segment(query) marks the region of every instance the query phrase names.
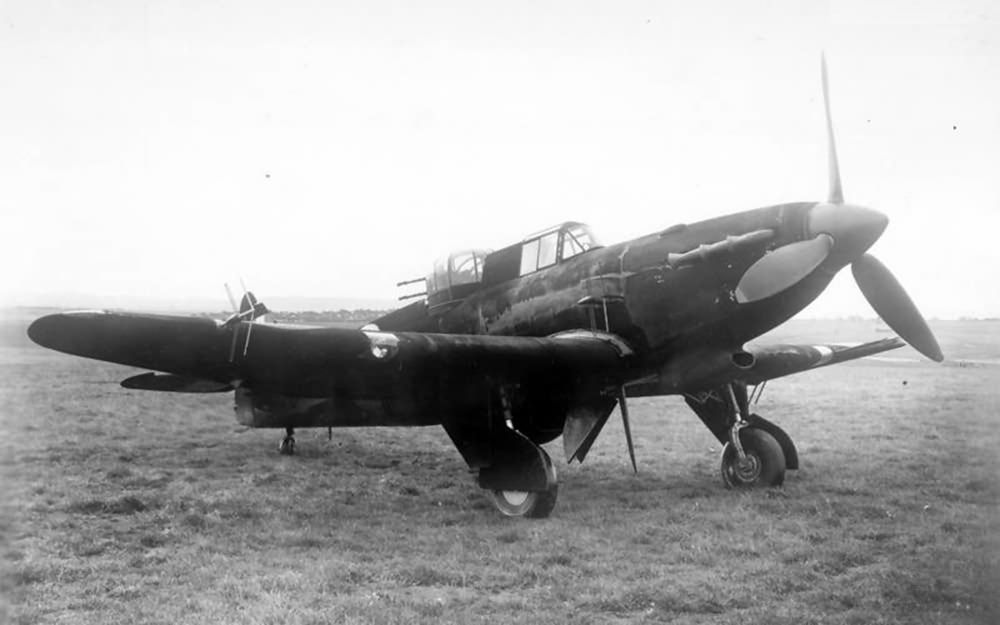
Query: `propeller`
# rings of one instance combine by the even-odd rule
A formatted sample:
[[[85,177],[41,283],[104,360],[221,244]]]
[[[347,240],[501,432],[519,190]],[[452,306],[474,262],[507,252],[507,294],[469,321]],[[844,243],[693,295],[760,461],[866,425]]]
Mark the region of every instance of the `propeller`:
[[[829,186],[828,203],[838,205],[843,204],[843,194],[841,181],[830,105],[826,59],[824,52],[821,56],[821,67],[822,85],[826,122],[827,130],[829,173]]]
[[[234,327],[233,337],[230,349],[229,359],[231,363],[235,360],[237,339],[238,333],[236,329],[241,321],[247,320],[252,323],[248,324],[243,350],[243,356],[247,356],[254,321],[270,313],[269,309],[249,291],[241,278],[240,282],[243,294],[238,307],[228,283],[224,284],[227,295],[234,311],[223,324],[224,327]]]
[[[893,331],[920,353],[933,361],[942,362],[944,357],[935,337],[909,295],[887,267],[871,254],[865,253],[852,262],[852,273],[856,283],[869,304]],[[829,152],[829,188],[828,204],[836,205],[841,213],[846,207],[856,211],[858,207],[847,207],[844,203],[830,104],[827,65],[824,53],[821,57],[822,83]],[[877,232],[870,243],[866,240],[853,242],[866,249],[879,237],[887,221],[877,228],[872,224],[866,226],[870,234]],[[862,218],[856,217],[854,221],[860,225]],[[829,211],[835,217],[836,211]]]
[[[932,332],[907,293],[888,269],[866,250],[880,237],[888,222],[884,214],[864,207],[844,203],[844,199],[831,112],[825,53],[821,58],[822,89],[826,123],[829,165],[829,189],[827,202],[810,207],[806,230],[814,238],[788,244],[766,254],[747,269],[734,291],[737,302],[744,304],[772,297],[795,285],[827,260],[831,270],[835,272],[850,262],[855,280],[865,298],[882,319],[904,340],[929,359],[940,362],[944,357]]]
[[[226,327],[236,326],[241,319],[241,316],[239,308],[228,283],[224,283],[226,293],[231,305],[233,312],[226,320],[223,325]],[[235,362],[235,357],[238,332],[234,328],[229,354],[229,363]]]
[[[248,326],[243,351],[243,357],[247,355],[255,319],[269,312],[262,304],[258,302],[252,292],[248,291],[241,278],[241,286],[244,292],[240,305],[240,312],[241,316],[248,315],[250,322]]]
[[[224,283],[224,287],[234,313],[234,314],[239,315],[239,308],[228,283]]]
[[[852,273],[859,288],[871,306],[886,323],[904,340],[920,353],[933,361],[941,362],[944,358],[936,339],[922,316],[904,289],[887,267],[872,255],[866,254],[852,264]]]
[[[761,258],[745,272],[735,290],[737,302],[748,303],[771,297],[793,286],[808,275],[828,257],[833,248],[834,239],[828,234],[821,234],[810,240],[801,241],[783,246]],[[830,106],[826,59],[823,53],[821,60],[822,87],[826,121],[829,169],[829,183],[828,204],[843,205],[843,195]]]

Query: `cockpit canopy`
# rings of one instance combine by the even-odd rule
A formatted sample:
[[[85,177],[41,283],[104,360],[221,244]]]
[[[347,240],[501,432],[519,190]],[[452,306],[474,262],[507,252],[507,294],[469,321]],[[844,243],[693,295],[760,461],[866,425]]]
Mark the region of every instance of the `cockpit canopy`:
[[[479,289],[517,278],[557,264],[600,246],[587,225],[576,222],[567,222],[529,236],[521,242],[495,252],[485,249],[474,249],[455,252],[434,262],[433,270],[425,279],[426,283],[427,303],[432,314],[440,313],[449,308],[446,304],[459,302]]]
[[[426,278],[427,303],[432,307],[452,301],[463,299],[476,290],[482,281],[483,269],[485,259],[491,250],[486,249],[456,251],[444,258],[438,259],[433,266],[433,270]]]
[[[483,267],[483,284],[489,286],[527,275],[539,270],[555,265],[595,248],[601,247],[588,226],[577,222],[567,222],[528,236],[521,242],[490,254]]]
[[[525,275],[556,264],[599,245],[587,225],[575,222],[567,222],[557,226],[537,233],[526,238],[521,245],[521,258],[519,275]]]

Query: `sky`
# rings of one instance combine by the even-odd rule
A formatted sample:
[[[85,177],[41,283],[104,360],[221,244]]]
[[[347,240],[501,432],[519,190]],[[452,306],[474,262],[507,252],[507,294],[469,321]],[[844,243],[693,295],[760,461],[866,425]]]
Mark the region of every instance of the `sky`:
[[[394,283],[428,273],[433,259],[462,247],[500,248],[561,220],[587,221],[606,244],[717,215],[783,202],[823,200],[827,194],[827,154],[820,82],[820,53],[826,51],[845,199],[887,213],[891,225],[872,251],[895,273],[927,317],[1000,316],[1000,244],[1000,11],[992,2],[583,2],[398,2],[138,1],[51,2],[0,1],[0,216],[1,304],[197,301],[227,306],[222,283],[243,280],[260,296],[354,297],[388,301],[403,293]],[[816,316],[873,315],[846,270],[807,312]]]

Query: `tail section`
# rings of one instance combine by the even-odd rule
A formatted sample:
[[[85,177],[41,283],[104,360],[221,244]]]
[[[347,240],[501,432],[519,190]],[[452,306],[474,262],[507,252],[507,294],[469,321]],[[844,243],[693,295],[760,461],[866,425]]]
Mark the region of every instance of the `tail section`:
[[[238,313],[241,319],[253,322],[269,322],[268,316],[271,312],[262,302],[258,301],[254,294],[250,291],[246,291],[241,300]]]
[[[251,323],[246,329],[242,352],[245,357],[249,349],[252,331],[254,323],[261,323],[268,322],[270,311],[262,302],[258,301],[254,294],[243,286],[243,295],[238,308],[227,283],[225,284],[226,290],[235,312],[223,323],[225,327],[233,328],[233,334],[229,357],[229,362],[235,362],[238,338],[242,322],[246,321]]]

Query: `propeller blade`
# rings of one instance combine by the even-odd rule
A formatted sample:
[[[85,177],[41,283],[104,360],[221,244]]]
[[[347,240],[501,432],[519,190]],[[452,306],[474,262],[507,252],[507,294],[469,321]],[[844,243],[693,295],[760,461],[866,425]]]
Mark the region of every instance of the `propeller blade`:
[[[237,305],[236,301],[228,284],[229,283],[224,283],[225,289],[235,315],[239,313],[239,309]]]
[[[748,303],[771,297],[793,286],[804,278],[826,259],[833,247],[833,238],[825,233],[812,239],[793,243],[780,247],[765,255],[748,268],[740,280],[735,291],[737,302]]]
[[[245,342],[243,352],[243,356],[246,357],[248,352],[252,330],[255,324],[251,321],[252,322],[248,324]]]
[[[821,57],[821,65],[822,83],[827,129],[829,168],[829,193],[828,202],[832,204],[843,204],[843,194],[840,176],[839,165],[836,148],[830,104],[826,61],[824,53]]]
[[[863,294],[872,307],[893,331],[920,353],[933,361],[941,362],[944,358],[936,339],[911,299],[895,277],[880,261],[870,254],[866,254],[852,264],[852,270],[855,280]]]
[[[259,307],[261,307],[253,293],[247,290],[242,278],[240,280],[244,293],[240,305],[240,316],[246,318],[250,323],[247,328],[246,337],[243,352],[243,356],[247,355],[255,319],[262,314]]]
[[[625,435],[629,454],[634,473],[637,474],[637,466],[629,418],[625,391],[624,386],[619,388],[619,394],[618,401],[621,412]]]
[[[239,323],[240,317],[240,311],[232,292],[228,283],[224,283],[225,290],[233,310],[233,314],[228,317],[224,323],[224,327],[229,327]],[[235,357],[237,338],[237,331],[234,329],[229,354],[229,363],[235,362]]]

